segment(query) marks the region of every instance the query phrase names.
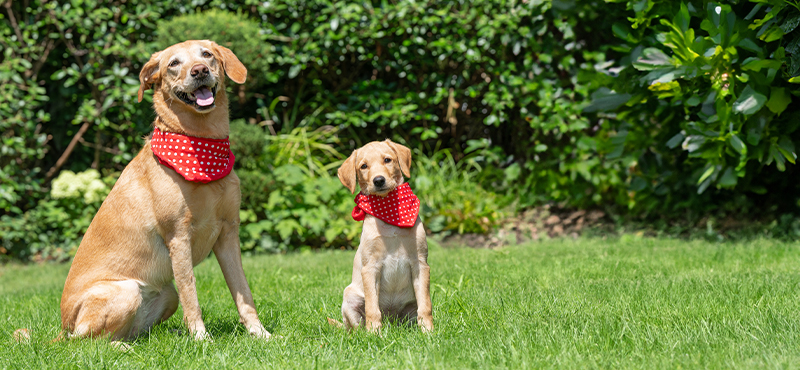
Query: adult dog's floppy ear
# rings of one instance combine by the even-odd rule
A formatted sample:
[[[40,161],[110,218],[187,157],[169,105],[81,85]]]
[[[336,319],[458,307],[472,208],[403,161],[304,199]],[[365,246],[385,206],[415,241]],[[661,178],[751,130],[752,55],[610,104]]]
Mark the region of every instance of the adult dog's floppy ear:
[[[410,177],[411,157],[411,150],[407,147],[400,144],[395,143],[389,139],[386,139],[385,142],[387,144],[394,150],[397,155],[400,166],[402,172],[406,177]]]
[[[143,98],[144,92],[150,89],[152,85],[156,83],[160,79],[159,68],[160,56],[161,52],[157,52],[152,54],[150,59],[143,67],[139,74],[140,86],[138,92],[138,102],[141,102]]]
[[[349,190],[353,193],[355,192],[356,182],[357,182],[356,175],[356,171],[355,167],[357,156],[357,149],[346,159],[338,170],[338,177],[342,184]]]
[[[236,83],[243,84],[246,80],[247,74],[247,70],[245,67],[231,50],[215,43],[213,47],[215,52],[221,61],[227,76]]]

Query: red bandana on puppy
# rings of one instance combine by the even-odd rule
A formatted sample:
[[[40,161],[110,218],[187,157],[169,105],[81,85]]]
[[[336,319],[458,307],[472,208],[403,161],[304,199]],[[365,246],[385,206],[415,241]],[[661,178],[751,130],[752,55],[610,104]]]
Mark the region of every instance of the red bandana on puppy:
[[[230,173],[234,165],[235,157],[230,149],[230,141],[226,139],[211,139],[201,138],[175,133],[163,132],[155,128],[151,142],[151,149],[161,164],[172,168],[187,180],[197,182],[206,183],[224,178]]]
[[[352,212],[352,217],[357,221],[363,221],[367,213],[376,217],[389,224],[404,228],[410,228],[414,225],[418,216],[420,205],[419,199],[415,196],[408,183],[404,183],[383,197],[372,195],[368,195],[358,194],[355,199],[356,205]]]

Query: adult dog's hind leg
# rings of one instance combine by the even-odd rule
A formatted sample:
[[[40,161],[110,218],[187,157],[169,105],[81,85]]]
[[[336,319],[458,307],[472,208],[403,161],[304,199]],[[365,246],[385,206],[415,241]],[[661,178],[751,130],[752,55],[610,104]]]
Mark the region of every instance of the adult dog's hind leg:
[[[125,281],[105,282],[98,283],[87,290],[75,307],[78,311],[75,322],[71,329],[70,338],[78,338],[104,336],[110,335],[112,339],[129,339],[136,314],[142,302],[142,298],[139,283],[133,280],[123,280]]]
[[[171,283],[160,288],[160,290],[149,289],[145,286],[142,290],[142,294],[143,300],[136,315],[130,336],[134,337],[149,330],[155,325],[167,320],[176,312],[179,302],[178,293]]]

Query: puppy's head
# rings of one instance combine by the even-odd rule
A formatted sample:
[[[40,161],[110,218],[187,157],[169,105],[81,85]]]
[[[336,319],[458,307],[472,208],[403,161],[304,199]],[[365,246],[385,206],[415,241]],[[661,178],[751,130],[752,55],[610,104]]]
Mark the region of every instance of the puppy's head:
[[[385,196],[404,181],[403,175],[410,177],[411,150],[388,139],[382,142],[372,142],[356,150],[347,158],[338,171],[338,176],[341,182],[354,194],[356,183],[361,187],[361,194]]]
[[[208,40],[192,40],[173,45],[162,51],[154,53],[142,69],[140,73],[140,87],[138,93],[138,101],[141,102],[144,92],[152,86],[162,94],[164,100],[171,102],[171,109],[182,109],[200,113],[208,113],[216,107],[215,100],[218,92],[224,93],[224,73],[234,81],[241,84],[245,82],[247,70],[234,54],[228,49]]]

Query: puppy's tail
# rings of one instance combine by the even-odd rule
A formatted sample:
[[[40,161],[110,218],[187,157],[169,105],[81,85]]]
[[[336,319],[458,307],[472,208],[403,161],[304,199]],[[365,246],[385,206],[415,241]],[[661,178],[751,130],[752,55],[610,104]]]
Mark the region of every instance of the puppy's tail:
[[[344,327],[344,324],[336,320],[331,318],[327,318],[327,322],[332,326],[337,327],[335,328],[340,328]]]

